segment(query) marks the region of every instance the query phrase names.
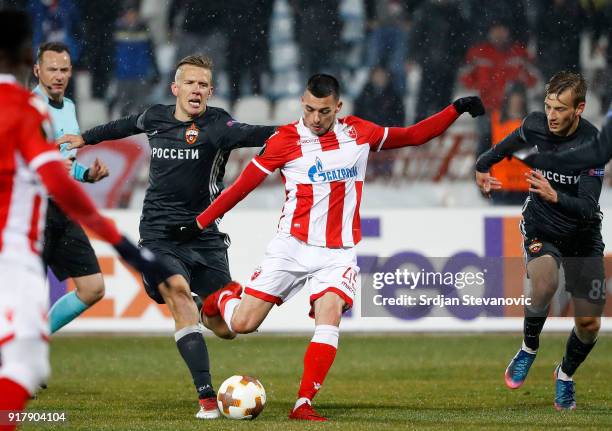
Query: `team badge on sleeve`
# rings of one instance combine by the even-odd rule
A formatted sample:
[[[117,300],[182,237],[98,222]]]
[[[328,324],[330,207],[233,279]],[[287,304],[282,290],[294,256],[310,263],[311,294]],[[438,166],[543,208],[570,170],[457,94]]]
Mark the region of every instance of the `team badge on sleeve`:
[[[357,132],[354,126],[350,125],[346,127],[346,132],[349,137],[354,140],[357,139]]]
[[[249,280],[253,281],[257,278],[258,278],[262,271],[262,270],[261,266],[260,266],[256,268],[251,276],[251,279]]]
[[[594,169],[590,169],[588,173],[590,175],[588,176],[603,177],[604,175],[604,168],[592,168]]]
[[[197,139],[199,134],[199,130],[196,126],[194,122],[190,127],[188,127],[185,133],[185,139],[188,145],[189,144],[193,144],[195,143]]]

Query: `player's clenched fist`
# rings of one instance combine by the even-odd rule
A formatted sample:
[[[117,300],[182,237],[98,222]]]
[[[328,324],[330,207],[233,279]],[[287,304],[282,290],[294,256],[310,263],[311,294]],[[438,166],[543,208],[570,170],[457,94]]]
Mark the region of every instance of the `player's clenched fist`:
[[[107,166],[97,158],[96,158],[94,162],[91,167],[87,171],[87,181],[93,183],[97,182],[106,177],[109,176],[109,170]]]
[[[481,100],[478,96],[471,96],[467,97],[460,98],[454,101],[453,105],[459,114],[467,112],[473,117],[481,116],[485,114],[485,108]]]

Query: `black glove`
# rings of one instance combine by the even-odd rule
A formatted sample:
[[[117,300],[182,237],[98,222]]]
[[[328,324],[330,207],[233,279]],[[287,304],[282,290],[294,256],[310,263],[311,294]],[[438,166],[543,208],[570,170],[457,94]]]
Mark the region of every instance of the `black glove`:
[[[151,285],[156,286],[161,283],[169,277],[176,273],[160,261],[157,258],[150,250],[144,247],[139,248],[123,235],[121,242],[113,246],[117,251],[123,260],[143,274],[143,276]]]
[[[191,240],[197,237],[202,233],[202,229],[198,227],[196,220],[191,221],[193,222],[188,223],[176,224],[168,226],[167,233],[169,238],[175,241],[182,242],[186,242]]]
[[[476,96],[471,96],[467,97],[460,98],[454,101],[453,105],[459,114],[461,114],[465,112],[469,112],[472,117],[481,116],[485,114],[485,108],[480,98]]]

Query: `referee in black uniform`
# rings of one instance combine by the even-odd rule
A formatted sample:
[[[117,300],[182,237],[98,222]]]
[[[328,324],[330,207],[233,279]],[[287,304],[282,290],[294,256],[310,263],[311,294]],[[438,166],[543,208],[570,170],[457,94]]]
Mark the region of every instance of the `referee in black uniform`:
[[[601,234],[601,214],[598,202],[601,191],[604,173],[603,164],[587,165],[576,171],[563,164],[563,159],[557,159],[558,164],[547,164],[547,168],[532,171],[526,179],[530,186],[530,193],[523,207],[523,219],[521,223],[528,276],[531,282],[531,305],[525,306],[524,333],[523,345],[506,370],[506,384],[514,390],[522,385],[535,358],[539,345],[539,336],[547,317],[549,304],[558,287],[560,265],[564,266],[566,290],[571,294],[575,317],[575,326],[568,339],[565,355],[555,371],[556,381],[555,407],[559,410],[573,410],[576,405],[573,375],[595,345],[600,325],[600,317],[604,308],[606,291],[603,258],[604,245]],[[546,86],[545,113],[534,112],[527,116],[520,127],[479,158],[476,165],[476,180],[483,193],[488,194],[499,187],[500,183],[488,173],[491,166],[514,153],[532,147],[540,153],[570,151],[576,153],[592,147],[598,133],[597,128],[581,117],[585,104],[587,86],[581,75],[569,72],[559,72],[551,78]]]
[[[215,418],[219,416],[210,375],[208,354],[199,323],[198,311],[191,295],[192,290],[203,298],[231,282],[227,254],[230,239],[214,225],[205,230],[199,237],[186,243],[178,243],[168,238],[167,230],[169,225],[192,222],[196,216],[216,198],[223,189],[223,177],[230,152],[238,147],[261,147],[276,128],[265,126],[253,126],[237,122],[223,109],[207,106],[207,101],[212,93],[212,61],[208,58],[197,54],[183,59],[177,64],[175,78],[170,89],[176,98],[176,105],[154,105],[142,113],[117,120],[91,129],[80,135],[64,135],[57,143],[69,142],[71,149],[141,133],[147,133],[151,149],[149,182],[144,201],[140,225],[141,244],[150,249],[173,269],[181,288],[169,289],[164,285],[155,286],[145,282],[147,294],[159,303],[167,303],[175,321],[175,337],[178,349],[190,370],[200,399],[200,410],[195,416],[202,419]],[[207,324],[219,337],[231,337],[225,326],[209,320]]]

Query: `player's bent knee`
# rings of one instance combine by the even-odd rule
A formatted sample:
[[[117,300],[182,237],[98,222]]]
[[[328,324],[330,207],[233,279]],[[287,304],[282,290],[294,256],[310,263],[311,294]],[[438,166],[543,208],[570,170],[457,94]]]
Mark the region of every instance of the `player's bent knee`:
[[[596,334],[599,332],[601,324],[599,318],[592,317],[592,318],[583,317],[576,319],[576,325],[579,332],[584,332],[592,334]]]
[[[183,314],[187,313],[190,314],[197,313],[197,307],[189,290],[182,289],[172,292],[172,301],[173,307],[178,313]]]
[[[258,322],[254,319],[247,316],[242,316],[235,314],[232,318],[231,325],[233,332],[239,334],[246,334],[254,332],[258,327]]]
[[[335,292],[326,292],[322,297],[318,299],[318,301],[321,307],[332,312],[342,313],[342,310],[345,305],[345,300]]]
[[[101,273],[80,277],[74,279],[77,290],[77,294],[82,301],[91,306],[101,300],[105,294],[105,287],[104,280]]]
[[[182,275],[176,275],[168,278],[168,285],[161,283],[158,287],[159,291],[166,302],[170,305],[170,303],[181,302],[188,300],[189,302],[193,302],[190,289],[188,284]]]
[[[345,300],[340,296],[334,292],[328,292],[314,302],[315,318],[318,324],[338,324],[341,319],[342,314],[346,304]]]
[[[99,280],[101,281],[92,286],[91,291],[91,296],[95,303],[99,301],[104,297],[105,293],[105,286],[103,280]]]

